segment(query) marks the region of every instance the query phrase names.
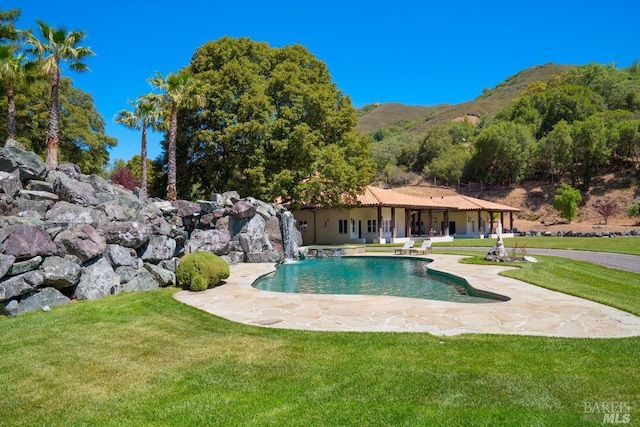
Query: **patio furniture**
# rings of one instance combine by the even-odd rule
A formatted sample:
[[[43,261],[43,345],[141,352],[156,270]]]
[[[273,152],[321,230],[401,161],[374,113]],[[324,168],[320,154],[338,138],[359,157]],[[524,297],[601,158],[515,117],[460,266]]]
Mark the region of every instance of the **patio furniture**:
[[[409,251],[410,255],[411,254],[415,252],[415,254],[420,254],[421,252],[426,255],[428,251],[432,253],[432,241],[430,240],[424,240],[421,246],[417,248],[411,248]]]
[[[415,241],[410,240],[406,242],[405,242],[403,247],[399,248],[395,248],[395,254],[405,254],[409,253],[410,255],[410,252],[413,246],[414,242]]]

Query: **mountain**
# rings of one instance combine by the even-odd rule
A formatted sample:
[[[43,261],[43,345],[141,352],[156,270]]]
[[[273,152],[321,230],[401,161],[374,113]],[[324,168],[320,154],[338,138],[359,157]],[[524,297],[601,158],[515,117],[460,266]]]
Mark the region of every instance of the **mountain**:
[[[474,100],[454,105],[444,104],[433,106],[411,106],[395,103],[370,104],[358,109],[358,122],[357,129],[367,135],[380,129],[402,129],[407,132],[422,134],[431,126],[448,123],[453,120],[468,117],[472,120],[476,120],[484,114],[494,115],[522,93],[533,81],[541,81],[546,82],[553,75],[559,75],[573,66],[548,63],[526,69],[508,78],[494,88],[486,91]]]

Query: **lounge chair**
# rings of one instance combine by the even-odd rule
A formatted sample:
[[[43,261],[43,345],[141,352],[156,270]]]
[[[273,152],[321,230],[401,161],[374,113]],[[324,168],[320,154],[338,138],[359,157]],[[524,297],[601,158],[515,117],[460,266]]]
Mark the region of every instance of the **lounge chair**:
[[[410,252],[412,249],[414,243],[415,242],[410,240],[406,242],[405,242],[404,246],[400,248],[395,248],[395,254],[404,254],[409,253],[410,255]]]
[[[432,246],[431,248],[432,241],[430,240],[424,240],[419,248],[413,248],[409,250],[410,255],[411,254],[415,252],[416,254],[420,254],[421,252],[426,255],[428,251],[432,253]]]

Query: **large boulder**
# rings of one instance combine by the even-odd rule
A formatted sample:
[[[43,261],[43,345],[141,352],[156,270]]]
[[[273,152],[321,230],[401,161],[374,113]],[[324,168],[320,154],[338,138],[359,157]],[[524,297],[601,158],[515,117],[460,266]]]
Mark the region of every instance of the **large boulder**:
[[[7,273],[8,276],[14,276],[26,273],[34,270],[38,268],[41,264],[43,260],[42,256],[38,256],[22,261],[15,262],[11,267]]]
[[[183,218],[190,217],[199,214],[200,210],[200,204],[182,200],[177,200],[170,203],[177,209],[176,215]]]
[[[38,271],[32,271],[21,275],[12,277],[11,277],[0,282],[0,301],[5,301],[25,294],[32,291],[43,283],[43,275]]]
[[[240,200],[233,205],[229,211],[229,214],[237,218],[247,219],[253,217],[256,213],[256,208],[253,204],[246,200]]]
[[[138,219],[138,213],[132,208],[123,204],[121,200],[113,200],[101,204],[97,207],[105,212],[108,221],[133,221]]]
[[[43,179],[47,176],[48,169],[45,163],[41,160],[39,156],[32,152],[24,150],[20,144],[16,141],[8,139],[4,147],[0,148],[0,171],[10,172],[18,171],[21,182],[26,182],[32,179]]]
[[[220,205],[213,201],[199,200],[198,203],[199,203],[200,211],[201,215],[208,214],[209,214],[220,208]]]
[[[49,307],[66,305],[71,302],[71,300],[54,288],[48,287],[38,292],[34,292],[22,298],[20,302],[14,301],[4,306],[4,311],[11,316],[16,316],[27,312],[39,310],[48,310]]]
[[[176,277],[174,272],[165,269],[150,263],[145,263],[144,268],[151,273],[154,278],[159,284],[159,285],[164,287],[168,286],[172,286],[176,284]]]
[[[15,174],[7,173],[9,172],[0,171],[0,190],[5,194],[12,197],[16,195],[22,188],[22,184],[18,176]]]
[[[81,169],[78,165],[71,163],[66,163],[58,166],[55,170],[62,172],[70,178],[76,180],[80,180],[82,175]]]
[[[227,228],[231,236],[232,240],[237,240],[237,236],[241,233],[247,233],[247,226],[249,219],[230,216],[224,219],[226,219]],[[224,227],[225,221],[219,221],[219,224],[216,224],[216,228]]]
[[[163,235],[168,236],[174,232],[174,229],[164,218],[160,217],[148,222],[151,226],[153,234]]]
[[[113,222],[102,225],[100,230],[108,244],[117,244],[126,247],[136,249],[147,243],[152,234],[152,229],[150,225],[144,223],[133,221],[128,221],[124,222]]]
[[[119,266],[121,267],[117,267],[115,271],[118,276],[120,280],[121,285],[122,284],[126,283],[134,278],[138,273],[138,269],[132,267],[126,266]]]
[[[118,191],[117,186],[115,186],[109,181],[97,175],[94,174],[86,176],[82,176],[82,181],[91,185],[95,189],[96,193],[107,195],[112,195],[116,196],[124,193]],[[128,190],[125,191],[129,194],[131,193]],[[138,198],[132,197],[136,200]]]
[[[61,175],[56,178],[53,184],[54,193],[63,201],[86,206],[93,204],[96,200],[94,196],[96,191],[92,185],[84,182],[72,179],[65,175]]]
[[[157,289],[159,287],[158,283],[150,272],[145,269],[140,269],[137,273],[132,279],[121,285],[121,291],[126,292],[141,291]]]
[[[104,238],[95,228],[88,224],[76,225],[59,233],[55,238],[55,242],[61,245],[66,249],[67,253],[77,256],[83,263],[96,257],[102,254],[105,249],[107,244]]]
[[[4,227],[0,230],[0,253],[13,256],[17,259],[27,259],[39,256],[50,256],[58,253],[58,248],[52,240],[48,232],[42,227],[25,224],[17,224]]]
[[[226,206],[231,206],[240,200],[242,199],[237,191],[227,191],[222,194],[223,200],[224,198]],[[212,194],[212,200],[215,200],[213,196]]]
[[[25,187],[25,190],[34,191],[38,191],[42,192],[53,193],[53,184],[54,183],[45,181],[37,180],[30,180]]]
[[[159,262],[159,261],[172,259],[175,253],[176,245],[176,241],[172,238],[166,236],[154,235],[149,240],[145,246],[141,250],[140,258],[144,261],[151,262]]]
[[[42,201],[47,201],[51,203],[55,203],[55,202],[59,201],[59,197],[56,194],[45,191],[25,190],[19,190],[20,196],[29,199],[27,200]]]
[[[105,212],[99,209],[89,207],[85,207],[65,201],[59,201],[52,206],[46,213],[45,217],[48,221],[55,222],[81,223],[92,224],[98,224],[106,222],[107,218]]]
[[[192,253],[198,251],[205,251],[220,255],[224,255],[229,252],[231,237],[228,232],[221,230],[205,230],[195,229],[192,233],[185,245],[185,253]]]
[[[265,202],[259,200],[255,200],[254,204],[256,205],[256,213],[257,213],[267,219],[276,215],[276,211],[273,205],[265,203]]]
[[[170,201],[156,201],[152,203],[163,215],[170,216],[177,215],[178,209],[177,207],[173,205]]]
[[[268,218],[265,222],[265,232],[273,249],[277,251],[284,252],[283,241],[280,223],[280,221],[277,217],[273,216]]]
[[[32,200],[21,198],[16,199],[13,204],[18,216],[36,216],[37,218],[44,219],[47,211],[49,209],[53,206],[54,202],[49,200],[40,199],[36,200]]]
[[[75,290],[75,295],[78,300],[91,300],[103,297],[107,295],[117,293],[120,287],[120,283],[119,278],[107,260],[103,258],[99,258],[98,260],[82,268],[82,273],[81,278]]]
[[[256,215],[247,223],[246,232],[241,234],[240,242],[245,252],[261,252],[274,250],[268,236],[265,232],[266,221],[261,215]]]
[[[142,262],[137,256],[137,252],[133,249],[115,244],[108,244],[104,252],[104,256],[114,268],[125,266],[133,267],[137,269],[141,266]]]
[[[0,254],[0,277],[1,277],[5,276],[14,263],[16,258],[12,255],[10,255]]]
[[[284,257],[282,252],[274,251],[266,251],[262,252],[252,252],[246,253],[246,262],[253,263],[279,263],[283,261]]]
[[[40,270],[43,276],[43,284],[60,289],[76,285],[79,282],[82,268],[80,260],[75,255],[68,255],[64,257],[52,256],[54,257],[47,257],[41,265]]]
[[[283,250],[285,259],[292,259],[298,257],[299,247],[302,243],[302,238],[300,233],[295,226],[295,220],[293,216],[290,212],[285,212],[280,215],[280,222],[281,226]]]

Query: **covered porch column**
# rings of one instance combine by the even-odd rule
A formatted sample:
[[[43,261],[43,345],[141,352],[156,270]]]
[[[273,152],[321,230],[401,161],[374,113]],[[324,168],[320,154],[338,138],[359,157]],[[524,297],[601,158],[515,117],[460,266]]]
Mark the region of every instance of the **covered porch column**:
[[[411,238],[412,217],[412,213],[410,209],[405,209],[405,237]]]
[[[493,212],[489,211],[490,225],[490,227],[488,233],[491,234],[494,232],[494,225]]]
[[[449,211],[447,210],[444,211],[443,224],[443,235],[446,237],[450,236],[449,235]]]
[[[391,243],[395,242],[396,234],[396,212],[395,207],[391,207],[391,223],[390,227],[391,235]]]
[[[382,236],[382,207],[378,205],[377,210],[377,225],[376,223],[377,229],[377,237],[379,242],[382,242],[383,237]]]

